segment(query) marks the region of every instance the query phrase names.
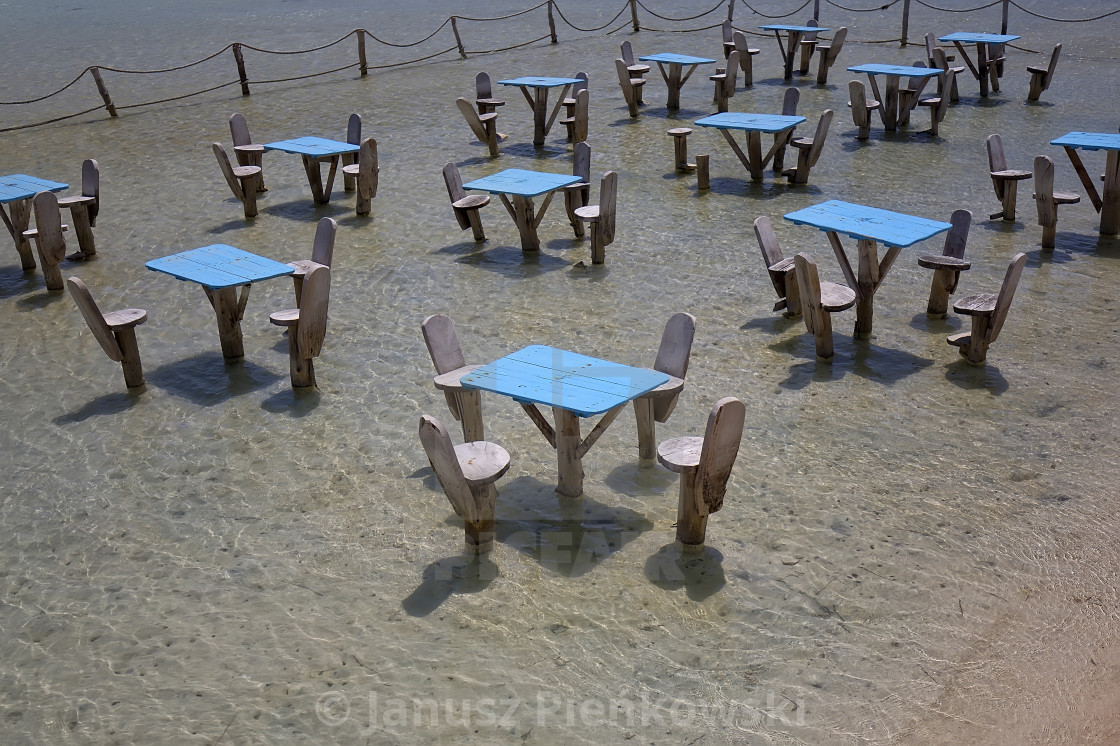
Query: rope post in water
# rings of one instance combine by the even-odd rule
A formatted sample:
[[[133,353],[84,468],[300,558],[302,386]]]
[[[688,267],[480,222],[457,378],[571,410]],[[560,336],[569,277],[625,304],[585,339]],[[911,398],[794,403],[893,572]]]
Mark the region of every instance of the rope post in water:
[[[451,25],[461,59],[467,59],[467,55],[457,27],[457,20],[456,16],[451,16]]]
[[[1001,34],[1007,35],[1008,19],[1008,12],[1009,0],[1003,0],[1002,5]]]
[[[735,0],[729,0],[728,13],[727,18],[728,22],[733,20],[733,14],[734,10]]]
[[[233,43],[232,48],[238,71],[239,79],[243,96],[249,96],[250,92],[242,51],[240,43]]]
[[[640,29],[637,12],[637,0],[629,0],[630,9],[631,11],[633,32],[638,32]]]
[[[906,47],[908,40],[908,26],[910,6],[910,0],[904,0],[903,11],[901,37],[901,47]]]
[[[814,9],[813,18],[818,20],[819,23],[821,17],[820,14],[820,0],[814,0]]]
[[[553,0],[548,0],[547,7],[547,12],[551,41],[552,44],[557,44],[558,42],[555,23],[553,13]]]
[[[368,69],[365,41],[365,30],[360,28],[356,30],[360,71],[360,75],[364,76],[367,75]]]
[[[118,114],[100,74],[99,67],[91,67],[90,70],[99,93],[100,94],[111,117],[116,118]]]

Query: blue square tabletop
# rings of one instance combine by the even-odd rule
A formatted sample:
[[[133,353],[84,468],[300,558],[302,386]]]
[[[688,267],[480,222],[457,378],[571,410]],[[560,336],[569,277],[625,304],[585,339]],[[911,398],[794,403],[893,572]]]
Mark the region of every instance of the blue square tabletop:
[[[906,247],[950,229],[952,225],[948,223],[836,200],[831,200],[786,214],[784,218],[796,224],[809,225],[823,230],[841,233],[854,238],[875,240],[889,247]]]
[[[465,388],[484,390],[508,396],[519,402],[554,406],[584,417],[600,414],[629,401],[667,382],[670,376],[657,371],[624,365],[542,345],[531,345],[472,371],[460,380]]]
[[[1022,38],[1018,35],[1013,35],[986,33],[962,32],[956,32],[945,36],[939,37],[938,41],[945,42],[978,43],[994,44],[1005,43]]]
[[[496,81],[500,84],[506,85],[532,87],[545,88],[563,86],[583,82],[579,79],[559,77],[521,77],[513,79]]]
[[[848,71],[864,73],[871,75],[893,75],[913,77],[929,77],[941,75],[944,71],[936,67],[931,68],[870,63],[848,67]]]
[[[794,116],[747,113],[737,112],[724,112],[708,116],[695,121],[696,125],[721,129],[733,129],[774,133],[781,132],[804,122],[807,118],[798,115]]]
[[[816,32],[828,32],[831,28],[821,27],[815,27],[781,24],[759,25],[761,29],[773,31],[793,31],[805,33]]]
[[[670,64],[694,65],[712,63],[716,61],[715,59],[696,57],[687,55],[672,53],[659,53],[651,55],[640,56],[638,60],[646,62],[654,62]]]
[[[267,150],[277,150],[290,153],[312,156],[322,156],[337,155],[345,153],[358,152],[359,146],[344,142],[311,136],[302,137],[269,143],[262,145]]]
[[[1071,132],[1049,142],[1050,144],[1077,149],[1094,150],[1120,150],[1120,134],[1112,133]]]
[[[67,184],[43,179],[23,174],[14,174],[0,177],[0,204],[12,202],[33,197],[37,192],[44,191],[57,192],[68,188]]]
[[[462,184],[465,189],[473,189],[498,194],[510,194],[526,197],[534,197],[581,181],[578,176],[526,170],[522,169],[506,169],[497,173]]]
[[[294,269],[291,265],[281,263],[224,244],[215,244],[148,261],[145,265],[148,269],[169,274],[179,279],[196,282],[209,289],[221,289],[250,283],[293,273]]]

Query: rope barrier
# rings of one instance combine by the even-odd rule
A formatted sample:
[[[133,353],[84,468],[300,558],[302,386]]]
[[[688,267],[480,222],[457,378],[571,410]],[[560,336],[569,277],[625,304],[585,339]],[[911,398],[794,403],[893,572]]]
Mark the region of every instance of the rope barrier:
[[[1070,23],[1079,23],[1095,21],[1120,13],[1120,8],[1091,18],[1077,19],[1063,19],[1046,16],[1024,8],[1013,0],[1010,0],[1010,4],[1014,6],[1018,9],[1028,14],[1048,21]]]
[[[376,41],[386,46],[398,48],[406,48],[418,45],[432,38],[449,24],[453,20],[449,17],[438,27],[432,32],[418,41],[406,44],[397,44],[386,41],[382,39],[365,29],[360,29],[366,34]]]
[[[13,131],[35,127],[75,118],[104,108],[101,104],[89,109],[73,114],[58,117],[30,124],[20,125],[0,129],[0,133]]]
[[[656,18],[667,21],[674,22],[680,22],[694,20],[710,14],[720,9],[724,4],[722,0],[713,8],[700,14],[688,17],[678,18],[673,18],[660,15],[656,13],[646,6],[641,0],[637,0],[637,5],[645,10]]]
[[[575,25],[565,17],[559,6],[555,6],[555,10],[562,20],[570,27],[578,31],[587,32],[599,31],[613,23],[627,10],[628,6],[624,4],[617,14],[607,22],[601,26],[593,28],[583,28]],[[613,31],[607,33],[614,33]]]
[[[506,51],[512,49],[523,47],[543,40],[549,38],[549,34],[547,34],[536,39],[506,47],[476,52],[468,52],[468,54],[482,54],[492,52]]]
[[[871,8],[851,8],[843,6],[831,0],[824,0],[830,5],[851,12],[878,12],[889,8],[898,2],[898,0],[894,0],[884,5]],[[994,4],[1001,0],[995,0]],[[922,0],[917,0],[915,1],[919,2]]]
[[[356,31],[352,31],[333,42],[304,50],[298,50],[284,51],[270,50],[243,43],[240,45],[245,49],[249,49],[262,53],[278,55],[286,55],[301,54],[323,50],[334,46],[340,43],[356,33]]]
[[[806,2],[796,9],[788,13],[780,15],[770,15],[762,13],[749,4],[744,2],[745,7],[751,10],[755,14],[767,19],[778,19],[788,17],[800,12],[806,8],[812,0],[806,0]]]
[[[979,6],[974,8],[964,9],[957,9],[943,8],[929,4],[920,0],[915,0],[916,3],[930,9],[943,12],[960,13],[974,12],[974,11],[986,9],[1001,3],[1003,0],[994,0],[986,5]]]
[[[183,99],[206,93],[233,85],[239,84],[239,80],[229,81],[203,90],[168,98],[140,103],[115,107],[119,109],[129,109],[174,101]],[[92,111],[98,108],[104,107],[95,107]]]
[[[454,16],[462,20],[481,22],[500,20],[504,20],[526,14],[549,4],[547,0],[546,1],[525,10],[514,13],[504,16],[488,18],[478,18],[462,16]]]
[[[86,74],[91,68],[87,67],[76,77],[69,83],[52,92],[42,96],[24,101],[0,101],[0,105],[15,105],[35,103],[46,99],[63,92],[72,86]]]

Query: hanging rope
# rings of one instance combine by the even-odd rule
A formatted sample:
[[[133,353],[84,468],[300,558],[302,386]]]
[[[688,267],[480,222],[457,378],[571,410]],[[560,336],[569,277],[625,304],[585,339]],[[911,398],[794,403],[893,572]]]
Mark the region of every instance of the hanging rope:
[[[998,4],[1003,0],[994,0],[989,4],[967,9],[954,9],[938,7],[927,3],[922,0],[915,0],[916,3],[930,9],[943,12],[960,13],[974,12],[975,11],[989,8]]]
[[[778,19],[788,17],[800,12],[806,7],[807,7],[812,0],[806,0],[806,2],[796,9],[787,13],[779,15],[768,15],[759,11],[749,4],[744,2],[744,5],[755,14],[767,19]]]
[[[697,15],[680,18],[675,18],[659,15],[646,6],[641,0],[637,0],[637,5],[645,10],[656,18],[667,21],[674,22],[682,22],[697,19],[716,11],[720,9],[724,4],[722,0],[713,8]]]
[[[1024,8],[1012,0],[1010,0],[1010,4],[1022,11],[1028,14],[1048,21],[1070,23],[1079,23],[1095,21],[1120,13],[1120,8],[1094,17],[1081,19],[1064,19],[1046,16]]]
[[[841,9],[851,12],[874,12],[884,10],[889,8],[898,2],[898,0],[894,0],[884,5],[873,8],[851,8],[843,6],[831,0],[824,0],[829,4]],[[999,2],[999,0],[995,0],[995,2]],[[919,2],[922,0],[916,0]]]
[[[618,20],[628,8],[628,4],[624,4],[617,14],[611,19],[601,26],[592,28],[583,28],[575,25],[565,17],[558,5],[553,5],[560,18],[570,27],[578,31],[587,32],[599,31]],[[614,33],[613,31],[608,33]]]

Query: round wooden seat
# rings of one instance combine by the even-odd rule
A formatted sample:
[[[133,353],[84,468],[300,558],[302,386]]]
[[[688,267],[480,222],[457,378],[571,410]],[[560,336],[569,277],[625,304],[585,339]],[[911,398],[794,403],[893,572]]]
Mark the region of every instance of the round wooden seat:
[[[970,269],[971,263],[967,260],[944,255],[923,255],[918,258],[918,265],[928,269],[941,270],[939,269],[961,271]]]
[[[296,308],[294,309],[288,309],[276,312],[270,315],[269,319],[272,324],[279,326],[289,327],[297,324],[299,320],[300,309]]]
[[[453,202],[452,207],[459,209],[471,209],[480,208],[490,203],[490,196],[483,194],[471,194]]]
[[[768,267],[768,271],[775,272],[787,273],[794,270],[795,264],[793,257],[787,257]]]
[[[244,145],[234,145],[234,152],[249,153],[263,153],[265,150],[262,144],[248,144]]]
[[[147,316],[146,310],[134,308],[125,309],[114,311],[104,314],[104,319],[109,328],[113,330],[128,328],[132,328],[146,322]]]
[[[486,441],[475,441],[454,446],[454,451],[467,484],[472,487],[487,485],[495,481],[507,471],[510,465],[510,457],[507,451],[498,444]]]
[[[686,136],[692,133],[692,128],[682,127],[675,127],[667,130],[667,135],[675,137]]]
[[[829,312],[837,312],[845,310],[853,306],[856,300],[856,294],[852,289],[846,286],[826,281],[821,281],[820,286],[821,308]]]
[[[287,263],[290,266],[294,268],[292,275],[294,277],[303,277],[315,267],[323,265],[309,259],[302,259]]]
[[[261,173],[262,171],[261,167],[257,166],[232,166],[233,175],[239,179],[250,177]]]
[[[1013,169],[1003,170],[990,172],[991,177],[993,178],[1005,180],[1020,180],[1030,178],[1032,177],[1032,172],[1028,171]]]
[[[682,436],[664,441],[657,446],[657,461],[670,471],[680,473],[696,468],[699,464],[705,438],[698,436]]]
[[[591,221],[599,219],[600,211],[598,205],[588,205],[586,206],[578,207],[572,212],[580,219],[586,221]]]
[[[1080,195],[1075,193],[1059,192],[1055,191],[1053,194],[1054,200],[1056,204],[1076,204],[1080,202]]]
[[[953,307],[954,311],[960,314],[975,316],[992,314],[995,310],[998,296],[994,293],[982,293],[965,297],[958,300]]]
[[[504,105],[505,101],[491,98],[485,98],[481,99],[476,99],[476,106],[487,107],[495,107]]]
[[[679,394],[683,389],[685,382],[683,379],[671,376],[667,382],[657,387],[642,395],[644,397],[650,397],[657,398],[675,396]]]
[[[628,72],[632,74],[636,73],[640,75],[644,75],[645,73],[649,72],[650,68],[648,65],[640,64],[636,64],[634,65],[628,65],[627,68]]]
[[[354,176],[358,176],[360,172],[360,166],[356,163],[343,166],[342,171],[345,175]]]
[[[93,204],[97,202],[97,197],[89,195],[76,195],[72,196],[60,198],[57,200],[59,208],[66,208],[82,204]]]
[[[464,390],[460,379],[481,366],[481,364],[470,364],[435,376],[433,380],[435,386],[438,390],[451,391],[460,391]]]

